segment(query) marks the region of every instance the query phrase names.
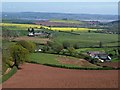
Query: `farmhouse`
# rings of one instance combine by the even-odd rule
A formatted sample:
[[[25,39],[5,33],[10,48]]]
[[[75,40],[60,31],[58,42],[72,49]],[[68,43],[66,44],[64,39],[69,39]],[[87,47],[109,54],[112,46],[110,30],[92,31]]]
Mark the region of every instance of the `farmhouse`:
[[[46,32],[41,31],[35,32],[33,28],[28,28],[28,36],[32,37],[37,36],[47,37],[51,34]]]
[[[93,58],[96,58],[102,62],[109,61],[111,61],[111,57],[107,54],[102,52],[96,51],[92,51],[90,52],[90,51],[86,53]]]

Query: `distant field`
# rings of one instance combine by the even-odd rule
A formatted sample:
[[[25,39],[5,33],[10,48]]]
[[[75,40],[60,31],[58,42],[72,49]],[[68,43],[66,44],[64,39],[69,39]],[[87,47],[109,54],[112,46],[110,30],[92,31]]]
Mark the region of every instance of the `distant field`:
[[[105,46],[118,46],[118,41],[117,43],[118,39],[118,35],[116,34],[108,34],[94,33],[80,33],[80,35],[76,35],[69,33],[60,32],[56,32],[54,35],[54,36],[53,40],[57,42],[63,43],[64,42],[68,42],[72,45],[76,43],[79,43],[80,47],[90,47],[91,46],[92,47],[99,46],[100,42],[102,42],[102,45]]]
[[[77,28],[65,27],[51,27],[51,30],[62,31],[86,31],[90,30],[94,31],[98,29],[96,29],[84,28]]]
[[[40,25],[28,24],[19,24],[7,23],[0,23],[0,26],[2,26],[2,28],[9,30],[28,30],[26,29],[31,27],[34,28],[40,28]]]
[[[83,24],[83,22],[75,20],[62,20],[52,19],[48,21],[52,22],[56,22],[65,23],[70,23],[79,24]]]

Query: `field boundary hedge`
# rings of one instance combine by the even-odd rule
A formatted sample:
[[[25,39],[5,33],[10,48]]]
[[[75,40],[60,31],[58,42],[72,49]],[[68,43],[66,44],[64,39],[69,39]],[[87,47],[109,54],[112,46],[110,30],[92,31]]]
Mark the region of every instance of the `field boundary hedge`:
[[[38,64],[48,66],[60,68],[70,69],[83,70],[120,70],[120,68],[116,68],[110,67],[105,66],[101,68],[85,68],[79,67],[75,66],[77,67],[69,66],[62,65],[56,64],[47,64],[49,63],[44,64],[38,63],[34,61],[29,61],[28,63]]]
[[[2,83],[7,80],[17,72],[17,67],[15,66],[8,72],[9,73],[4,75],[3,74],[2,79],[0,83]]]

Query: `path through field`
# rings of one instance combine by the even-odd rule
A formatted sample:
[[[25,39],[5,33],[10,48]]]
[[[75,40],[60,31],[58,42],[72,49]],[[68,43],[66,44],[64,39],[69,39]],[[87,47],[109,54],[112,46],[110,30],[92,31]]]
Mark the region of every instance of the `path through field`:
[[[17,71],[17,73],[10,78],[10,79],[3,83],[3,88],[117,88],[118,86],[118,71],[112,70],[99,70],[101,71],[93,70],[74,70],[58,68],[46,66],[35,64],[29,64],[27,63],[21,66],[22,69]]]

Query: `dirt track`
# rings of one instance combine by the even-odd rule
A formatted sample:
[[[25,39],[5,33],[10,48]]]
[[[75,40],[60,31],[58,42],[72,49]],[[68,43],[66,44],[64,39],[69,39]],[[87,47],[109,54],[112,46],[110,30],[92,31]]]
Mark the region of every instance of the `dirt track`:
[[[9,80],[4,83],[3,84],[3,88],[113,88],[118,87],[118,71],[112,70],[105,71],[105,70],[100,71],[92,70],[93,71],[87,70],[74,70],[58,68],[46,66],[34,64],[24,64],[23,66],[22,64],[22,69],[17,71],[18,72],[9,79]]]

